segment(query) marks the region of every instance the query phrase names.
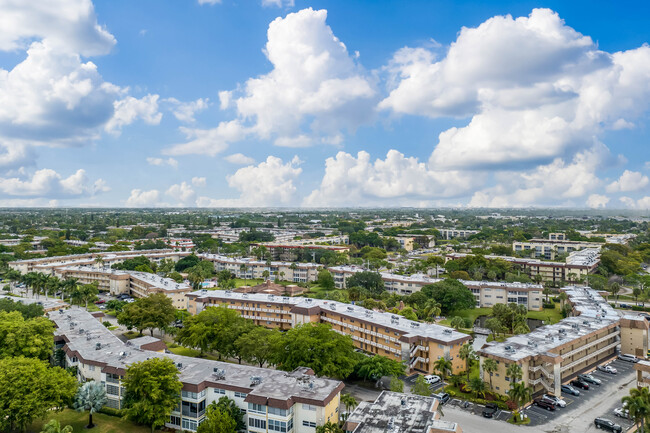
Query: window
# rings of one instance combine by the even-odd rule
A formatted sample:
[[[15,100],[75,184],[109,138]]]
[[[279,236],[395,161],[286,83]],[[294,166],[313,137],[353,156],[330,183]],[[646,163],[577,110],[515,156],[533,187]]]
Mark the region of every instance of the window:
[[[185,430],[197,430],[198,425],[197,421],[196,421],[184,419],[182,421],[182,428]]]
[[[234,392],[234,396],[238,398],[246,398],[248,394],[239,392]]]
[[[285,422],[269,419],[268,424],[268,430],[271,431],[275,431],[285,433],[287,432],[287,423]]]
[[[265,414],[266,414],[266,406],[264,405],[256,404],[252,403],[248,403],[248,409],[250,413]]]
[[[310,427],[314,428],[316,427],[316,423],[312,422],[304,421],[301,423],[306,427]]]
[[[266,422],[267,421],[250,417],[249,418],[249,426],[251,427],[265,430],[266,428]]]
[[[169,423],[173,425],[180,426],[181,424],[181,418],[177,416],[170,416],[170,420]]]
[[[220,394],[225,395],[226,393],[224,389],[216,388],[214,388],[214,393],[216,394]]]
[[[115,409],[120,409],[120,402],[119,400],[109,399],[111,398],[107,399],[105,406],[108,407]]]
[[[316,411],[316,406],[311,405],[302,403],[302,408],[303,410]]]
[[[95,371],[95,366],[93,365],[89,365],[88,369],[90,370],[88,371]]]
[[[118,395],[119,395],[119,387],[117,386],[112,385],[108,385],[107,384],[106,389],[107,394]]]
[[[271,415],[284,416],[282,417],[287,416],[288,412],[287,410],[271,407],[269,405],[268,409],[268,413]]]

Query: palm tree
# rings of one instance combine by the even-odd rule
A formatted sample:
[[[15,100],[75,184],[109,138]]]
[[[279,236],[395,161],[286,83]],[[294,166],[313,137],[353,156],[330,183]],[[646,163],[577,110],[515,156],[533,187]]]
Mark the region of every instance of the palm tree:
[[[508,365],[506,372],[506,376],[510,377],[510,378],[513,384],[519,381],[523,376],[523,372],[522,368],[519,364],[513,363]]]
[[[445,357],[441,357],[433,363],[434,370],[439,373],[444,381],[448,375],[452,372],[453,365],[451,361]]]
[[[48,278],[47,276],[46,289],[46,296],[50,294],[54,296],[58,290],[61,286],[61,280],[56,276],[49,276]]]
[[[523,383],[513,382],[510,388],[507,392],[507,394],[515,404],[517,408],[516,414],[518,414],[520,410],[521,406],[530,400],[532,396],[532,388],[528,387]]]
[[[565,307],[564,306],[565,301],[568,299],[568,295],[564,292],[562,291],[557,297],[561,302],[561,308]]]
[[[104,263],[104,260],[102,256],[98,256],[96,257],[95,257],[94,261],[98,266],[99,267],[103,267]]]
[[[41,293],[45,292],[45,288],[47,284],[48,280],[48,276],[42,273],[36,273],[35,279],[34,282],[35,287],[34,288],[36,292],[36,297],[38,298],[39,297]],[[47,293],[46,296],[47,298]]]
[[[542,292],[545,296],[545,301],[548,305],[549,301],[549,295],[553,293],[551,289],[549,287],[545,287]]]
[[[618,296],[621,288],[619,283],[615,281],[610,284],[610,290],[611,294],[615,296],[615,305],[618,306]]]
[[[74,290],[75,289],[76,289],[78,283],[78,279],[70,277],[66,277],[63,282],[62,285],[62,291],[61,289],[62,295],[62,300],[64,299],[66,295],[71,295]]]
[[[483,373],[489,375],[490,389],[493,390],[492,379],[493,374],[497,371],[498,367],[498,366],[497,362],[493,359],[489,358],[486,358],[483,362]]]
[[[90,429],[94,427],[92,420],[93,413],[97,412],[106,404],[107,400],[106,392],[103,386],[95,381],[90,381],[82,385],[79,389],[75,398],[74,407],[78,412],[89,411],[89,422],[86,428]]]
[[[12,288],[13,284],[21,279],[22,274],[18,271],[13,269],[8,269],[4,276],[4,277],[10,281],[10,289]]]
[[[466,343],[460,348],[459,353],[459,357],[464,360],[466,365],[467,381],[469,382],[470,367],[471,367],[472,363],[476,358],[476,354],[473,347],[470,343]]]
[[[423,317],[425,321],[430,322],[435,321],[435,317],[439,316],[441,313],[441,304],[432,299],[430,299],[425,304]]]
[[[636,425],[640,424],[639,433],[644,433],[644,428],[645,420],[650,417],[650,392],[646,386],[641,388],[634,388],[630,390],[630,395],[622,398],[622,401],[629,412],[630,417],[634,419]]]
[[[474,377],[469,381],[468,386],[469,390],[475,393],[476,398],[478,399],[480,394],[481,395],[485,395],[486,384],[483,380],[477,377]]]
[[[345,406],[346,412],[346,419],[348,418],[350,414],[352,409],[354,409],[358,404],[357,400],[350,394],[342,394],[340,399],[341,403]]]
[[[62,427],[57,419],[53,419],[43,426],[41,433],[73,433],[73,427],[69,425]]]
[[[463,318],[459,316],[456,316],[452,318],[450,322],[451,327],[458,330],[459,329],[464,327],[464,320]]]

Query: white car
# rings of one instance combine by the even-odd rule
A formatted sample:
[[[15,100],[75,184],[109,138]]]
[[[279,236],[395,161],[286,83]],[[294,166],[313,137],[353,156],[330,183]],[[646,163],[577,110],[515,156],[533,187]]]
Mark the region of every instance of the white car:
[[[618,417],[625,418],[629,418],[629,411],[626,409],[622,407],[614,409],[614,414]]]
[[[564,400],[560,397],[549,394],[544,394],[543,398],[551,402],[557,406],[561,408],[567,407],[566,406],[566,401]]]
[[[629,354],[619,354],[618,357],[619,360],[635,363],[638,362],[638,358],[636,358],[636,356]]]
[[[425,382],[428,384],[434,384],[440,382],[441,380],[440,376],[434,375],[426,375],[428,376],[424,376]]]
[[[600,371],[605,372],[612,374],[617,374],[617,369],[611,366],[611,365],[608,365],[604,366],[599,366],[596,368]]]

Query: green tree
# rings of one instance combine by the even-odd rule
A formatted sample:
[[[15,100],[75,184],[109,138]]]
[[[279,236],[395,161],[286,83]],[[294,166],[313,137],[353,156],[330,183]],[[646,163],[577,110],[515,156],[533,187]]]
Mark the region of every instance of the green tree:
[[[638,431],[642,433],[644,432],[645,424],[646,420],[650,418],[650,392],[646,386],[641,388],[632,388],[628,396],[623,397],[622,401],[625,407],[629,412],[630,417],[635,421],[635,425],[640,427]]]
[[[93,413],[97,412],[106,404],[107,400],[106,392],[104,386],[103,386],[95,381],[91,381],[83,384],[79,389],[76,395],[74,403],[74,408],[80,412],[89,411],[89,421],[86,427],[89,429],[94,427],[92,419]]]
[[[339,425],[330,421],[328,421],[328,422],[320,426],[316,427],[315,433],[344,433],[340,426]]]
[[[276,329],[268,329],[260,326],[256,326],[246,333],[239,336],[235,342],[237,352],[245,361],[257,363],[261,367],[272,359],[276,349],[282,337],[281,333]]]
[[[12,431],[17,427],[22,430],[34,420],[43,417],[51,411],[61,410],[71,402],[77,388],[77,382],[68,372],[58,367],[48,367],[47,362],[36,359],[21,357],[0,359],[0,431]]]
[[[330,290],[334,289],[335,285],[334,279],[331,273],[326,269],[322,269],[318,272],[317,283],[326,290]]]
[[[521,366],[520,365],[515,363],[510,363],[512,364],[509,364],[506,370],[506,376],[507,376],[511,379],[511,383],[515,383],[522,379],[523,375],[523,371]]]
[[[471,366],[474,361],[477,357],[475,352],[471,343],[466,343],[459,349],[459,357],[465,361],[466,371],[467,375],[467,379],[469,382],[469,375]]]
[[[51,419],[48,423],[43,426],[41,433],[73,433],[73,428],[70,424],[62,427],[59,421],[55,419]]]
[[[547,287],[545,287],[542,292],[545,296],[545,301],[548,305],[549,301],[549,297],[553,292],[551,288]]]
[[[480,378],[478,377],[473,377],[468,383],[468,387],[470,391],[474,392],[475,396],[478,399],[480,395],[481,396],[485,396],[486,385],[484,381]]]
[[[385,291],[383,279],[382,279],[380,274],[376,272],[364,271],[355,273],[346,280],[346,287],[361,287],[369,292],[373,296],[379,296]]]
[[[431,396],[431,390],[429,386],[422,375],[418,375],[410,392],[417,395],[426,396]]]
[[[392,377],[390,381],[389,386],[390,391],[394,392],[403,393],[404,389],[404,382],[396,377]]]
[[[436,317],[441,314],[441,304],[432,299],[425,302],[425,304],[423,309],[423,313],[421,317],[424,320],[428,322],[434,322]],[[421,292],[416,292],[419,293]]]
[[[452,327],[458,330],[459,329],[464,327],[464,320],[463,318],[459,316],[456,316],[452,318],[450,322],[451,327]]]
[[[26,304],[21,303],[23,302],[15,302],[9,298],[2,298],[0,301],[0,311],[9,312],[16,311],[20,312],[24,319],[28,319],[40,317],[44,315],[44,311],[43,306],[36,303]]]
[[[489,358],[486,358],[483,362],[483,373],[489,375],[489,377],[490,389],[493,390],[492,379],[493,374],[497,371],[498,367],[498,366],[497,362],[493,359]]]
[[[494,335],[492,336],[496,335],[503,330],[502,326],[498,318],[493,317],[488,319],[485,322],[485,327]]]
[[[618,298],[621,288],[620,284],[618,282],[614,281],[615,282],[610,283],[609,288],[610,293],[615,297],[615,303],[617,307],[618,305]]]
[[[312,368],[317,375],[344,379],[352,373],[357,362],[357,356],[353,342],[350,336],[345,336],[332,331],[329,325],[320,323],[299,325],[287,331],[282,338],[274,356],[275,363],[282,370],[291,371],[298,367],[304,366]]]
[[[405,365],[399,362],[380,355],[376,355],[369,357],[365,357],[355,366],[355,374],[362,379],[367,380],[377,381],[386,376],[398,376],[405,373]]]
[[[152,433],[155,431],[156,427],[164,425],[171,413],[180,400],[180,393],[182,385],[179,379],[179,372],[173,361],[168,358],[154,358],[129,365],[122,383],[125,389],[124,406],[124,412],[126,417],[134,421],[151,426]]]
[[[350,394],[342,394],[340,400],[340,402],[344,405],[346,412],[345,419],[347,419],[351,413],[352,411],[358,404],[357,400]]]
[[[38,317],[26,320],[23,317],[20,312],[16,311],[8,313],[0,310],[0,358],[23,356],[36,358],[47,360],[52,355],[53,349],[53,334],[54,328],[52,322],[44,317]]]
[[[440,357],[433,363],[433,367],[435,371],[439,373],[444,381],[448,375],[451,374],[453,367],[452,361],[444,357]]]
[[[77,286],[77,290],[79,291],[79,296],[81,301],[85,303],[86,311],[88,308],[88,303],[97,299],[97,296],[99,292],[98,287],[98,282],[94,282],[90,284],[85,284],[81,286]]]
[[[218,406],[218,404],[214,401],[206,408],[206,418],[199,426],[196,433],[237,433],[236,422],[228,411]]]
[[[231,418],[235,421],[235,427],[237,431],[246,430],[246,425],[244,421],[244,417],[242,412],[237,405],[235,401],[225,396],[223,396],[218,400],[217,405],[221,410],[229,414]]]
[[[474,308],[476,303],[475,298],[471,291],[459,281],[451,279],[447,279],[430,285],[424,286],[421,290],[427,297],[433,299],[440,304],[441,311],[443,315],[447,315],[450,311],[455,311]]]
[[[532,389],[528,387],[522,382],[511,382],[510,388],[506,393],[515,404],[517,408],[515,415],[517,415],[520,411],[522,406],[526,403],[531,400],[532,396]]]
[[[149,329],[152,336],[154,328],[163,329],[173,322],[175,318],[176,309],[173,305],[173,300],[163,293],[155,293],[143,298],[137,299],[133,304],[139,304],[143,311],[143,328]]]

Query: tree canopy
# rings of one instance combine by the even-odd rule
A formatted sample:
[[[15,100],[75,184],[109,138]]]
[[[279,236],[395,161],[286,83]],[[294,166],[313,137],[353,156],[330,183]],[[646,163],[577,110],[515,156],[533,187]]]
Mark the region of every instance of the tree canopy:
[[[385,289],[383,280],[379,273],[367,271],[355,273],[346,280],[346,285],[348,288],[353,287],[361,287],[369,292],[372,296],[380,296]]]
[[[424,286],[421,290],[425,295],[435,300],[440,306],[441,314],[446,315],[451,311],[455,311],[474,308],[476,303],[475,297],[469,289],[459,281],[452,279],[445,279],[445,280]]]
[[[20,312],[16,311],[8,313],[0,310],[0,358],[23,356],[48,360],[53,351],[53,334],[54,328],[52,322],[44,317],[38,317],[25,320]]]

